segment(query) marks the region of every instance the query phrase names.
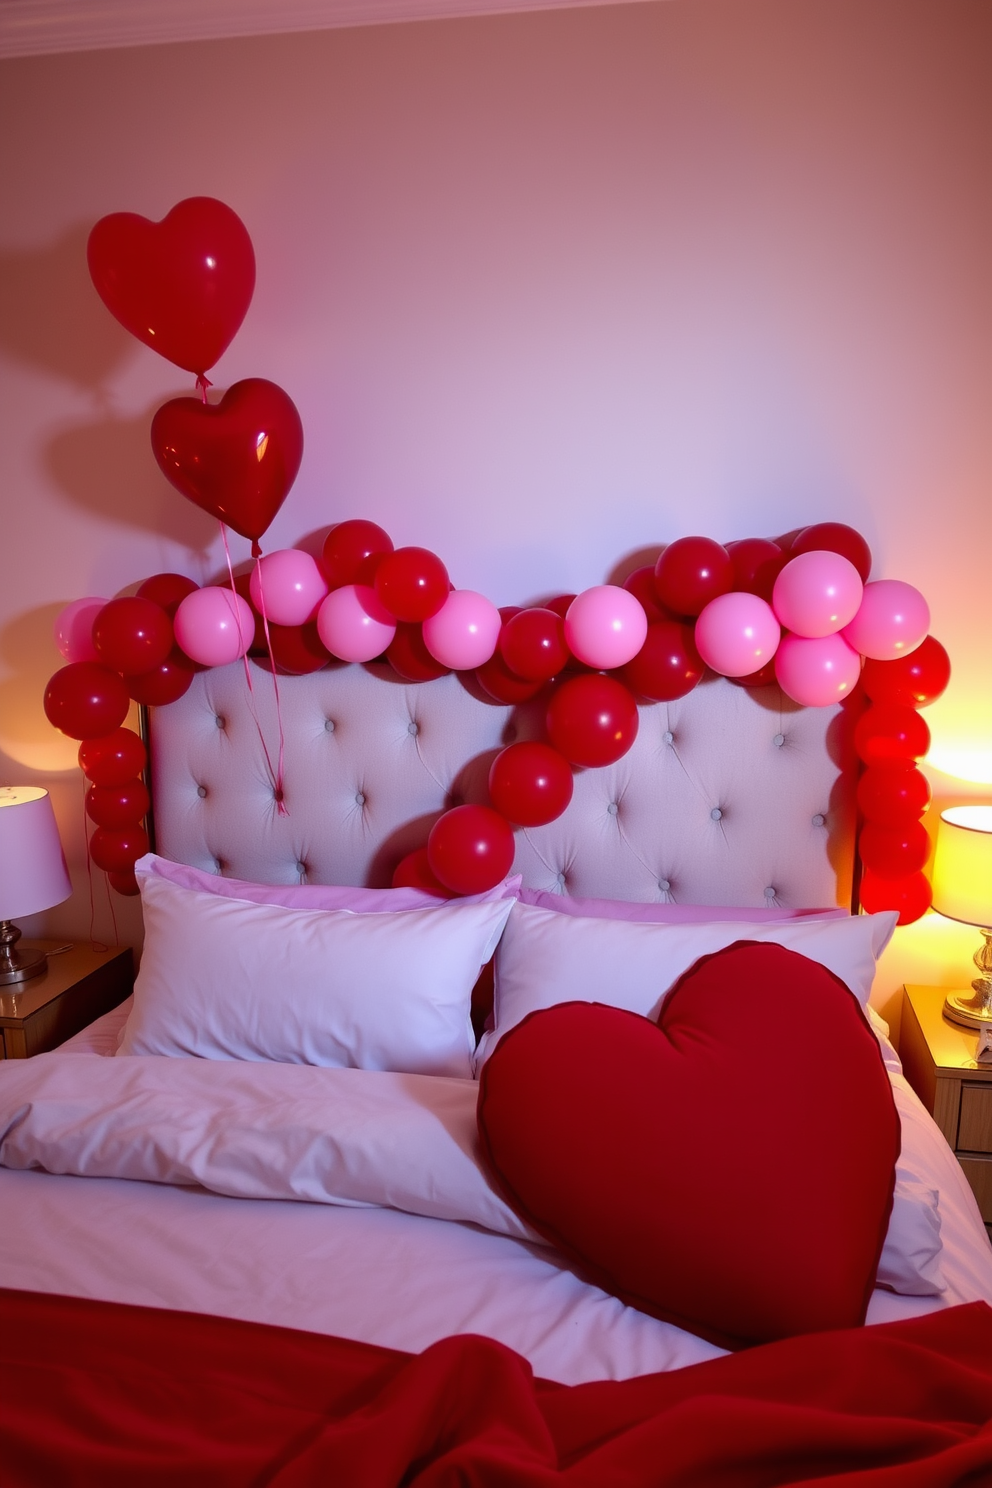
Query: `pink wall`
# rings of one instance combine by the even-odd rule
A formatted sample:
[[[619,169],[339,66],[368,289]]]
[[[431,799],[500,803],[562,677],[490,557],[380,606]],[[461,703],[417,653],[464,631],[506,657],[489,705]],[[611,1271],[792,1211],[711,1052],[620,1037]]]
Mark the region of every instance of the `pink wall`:
[[[75,747],[47,727],[40,696],[59,659],[50,641],[51,618],[72,597],[114,593],[163,568],[213,575],[223,554],[212,523],[165,484],[149,455],[151,413],[192,381],[131,340],[101,307],[86,278],[83,244],[95,219],[120,209],[158,218],[188,194],[218,195],[242,215],[256,247],[259,286],[245,325],[214,373],[220,387],[248,375],[275,379],[299,405],[308,440],[301,474],[266,543],[285,547],[345,516],[372,516],[402,542],[436,548],[457,582],[505,603],[602,581],[623,555],[695,530],[724,540],[834,517],[860,527],[874,548],[877,572],[921,587],[956,666],[953,687],[929,712],[937,762],[992,783],[992,645],[986,564],[991,547],[992,159],[987,73],[992,7],[969,0],[673,0],[669,2],[38,58],[0,64],[0,178],[4,181],[0,358],[6,573],[0,595],[0,780],[39,781],[52,787],[80,890],[43,922],[56,933],[85,933],[89,920]],[[124,936],[138,934],[134,905],[115,901]],[[101,898],[96,928],[113,933]],[[970,788],[936,775],[949,795]]]

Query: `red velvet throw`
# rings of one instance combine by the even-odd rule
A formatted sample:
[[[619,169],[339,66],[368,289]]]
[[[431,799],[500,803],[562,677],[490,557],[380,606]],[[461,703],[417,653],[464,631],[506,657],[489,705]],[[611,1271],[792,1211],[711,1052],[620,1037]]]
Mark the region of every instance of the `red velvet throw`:
[[[533,1013],[505,1035],[482,1070],[478,1110],[480,1137],[487,1164],[510,1205],[569,1258],[586,1277],[634,1306],[730,1348],[863,1323],[891,1208],[901,1129],[879,1046],[853,993],[827,968],[775,943],[738,942],[699,961],[680,978],[662,1005],[658,1022],[602,1003],[570,1002]]]
[[[256,1488],[556,1488],[770,1488],[828,1479],[849,1488],[939,1488],[992,1482],[992,1309],[979,1302],[899,1323],[792,1338],[666,1374],[570,1387],[534,1381],[526,1361],[498,1343],[472,1336],[449,1338],[414,1357],[334,1338],[224,1319],[0,1290],[0,1482],[10,1488]]]

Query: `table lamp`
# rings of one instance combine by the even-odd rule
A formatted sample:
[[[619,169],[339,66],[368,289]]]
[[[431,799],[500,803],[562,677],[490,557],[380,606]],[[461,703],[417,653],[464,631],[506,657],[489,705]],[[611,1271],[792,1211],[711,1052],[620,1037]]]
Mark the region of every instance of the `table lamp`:
[[[45,910],[65,900],[71,894],[71,886],[50,797],[47,791],[34,787],[0,787],[0,985],[20,982],[42,973],[48,962],[44,951],[18,951],[15,946],[21,934],[13,919]]]
[[[973,959],[981,974],[970,983],[976,995],[971,998],[955,993],[949,994],[944,1005],[944,1015],[956,1023],[977,1028],[992,1028],[992,805],[954,806],[940,813],[932,881],[934,910],[945,917],[979,927],[984,939]]]

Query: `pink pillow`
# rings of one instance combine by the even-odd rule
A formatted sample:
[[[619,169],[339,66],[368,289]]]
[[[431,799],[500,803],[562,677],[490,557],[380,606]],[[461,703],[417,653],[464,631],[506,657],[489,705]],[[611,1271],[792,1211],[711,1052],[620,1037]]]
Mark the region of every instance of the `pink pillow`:
[[[833,972],[778,944],[740,941],[699,961],[683,975],[662,1006],[657,1022],[601,1003],[565,1003],[534,1013],[507,1035],[482,1071],[478,1109],[481,1148],[498,1187],[515,1211],[574,1262],[589,1279],[641,1310],[729,1348],[864,1323],[892,1205],[901,1128],[880,1050],[857,1000]]]
[[[262,884],[214,874],[149,853],[134,866],[137,873],[162,878],[180,887],[219,896],[286,908],[318,911],[341,910],[357,913],[381,913],[438,907],[453,904],[487,903],[516,896],[520,883],[519,875],[503,880],[491,890],[474,895],[445,900],[416,888],[375,889],[360,887],[315,884],[279,885]]]
[[[750,908],[652,902],[633,902],[567,895],[522,887],[518,896],[522,903],[577,917],[588,917],[644,923],[689,924],[728,921],[739,923],[766,923],[798,919],[824,919],[847,918],[849,911],[842,908],[815,909],[771,908]]]

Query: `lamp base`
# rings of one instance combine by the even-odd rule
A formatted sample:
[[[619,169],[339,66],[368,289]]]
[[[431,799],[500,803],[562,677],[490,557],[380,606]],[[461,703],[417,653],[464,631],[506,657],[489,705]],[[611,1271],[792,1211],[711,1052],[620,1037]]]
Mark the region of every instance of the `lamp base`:
[[[968,998],[961,993],[950,993],[946,998],[943,1011],[946,1018],[960,1025],[979,1029],[992,1027],[992,980],[985,977],[973,979],[972,986],[975,992],[975,997]]]
[[[18,951],[15,946],[21,935],[19,928],[10,921],[0,921],[0,985],[8,985],[28,980],[44,972],[47,965],[47,952],[38,950]]]

